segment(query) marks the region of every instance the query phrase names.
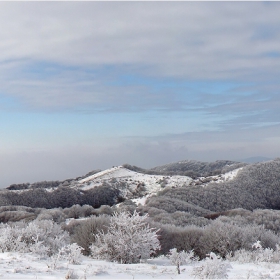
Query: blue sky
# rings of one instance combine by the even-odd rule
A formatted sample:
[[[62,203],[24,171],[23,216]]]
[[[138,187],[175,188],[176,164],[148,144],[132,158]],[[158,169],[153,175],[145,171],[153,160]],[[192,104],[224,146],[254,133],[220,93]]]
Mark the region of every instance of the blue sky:
[[[1,173],[0,188],[15,183],[73,178],[95,169],[104,169],[116,165],[128,163],[146,168],[175,161],[190,159],[209,161],[220,159],[234,160],[256,156],[274,158],[280,156],[280,50],[280,3],[274,2],[80,2],[0,2],[0,167]]]

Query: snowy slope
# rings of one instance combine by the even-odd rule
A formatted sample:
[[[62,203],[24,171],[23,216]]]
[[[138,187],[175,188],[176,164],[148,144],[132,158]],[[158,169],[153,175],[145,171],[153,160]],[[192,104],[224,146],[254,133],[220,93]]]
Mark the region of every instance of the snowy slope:
[[[212,176],[204,177],[200,177],[196,179],[191,182],[191,185],[197,185],[206,186],[210,183],[220,183],[229,181],[234,179],[237,175],[239,171],[243,169],[243,167],[241,167],[223,174]]]
[[[100,184],[101,181],[108,181],[114,178],[118,180],[125,180],[141,182],[145,183],[148,187],[152,188],[156,186],[156,189],[160,185],[160,181],[166,179],[168,186],[173,187],[184,184],[189,184],[192,179],[186,176],[171,176],[153,175],[149,175],[136,172],[125,168],[121,166],[117,166],[119,167],[114,167],[110,169],[105,170],[88,177],[79,181],[79,183],[92,182]]]
[[[127,169],[121,167],[123,166],[117,166],[119,167],[115,167],[101,171],[95,174],[85,178],[79,181],[80,183],[84,183],[90,181],[92,181],[98,178],[106,179],[110,179],[114,177],[116,177],[129,176],[129,172],[134,172]]]
[[[154,194],[166,187],[172,188],[179,187],[185,185],[189,185],[192,181],[191,177],[183,176],[173,176],[151,175],[144,174],[132,171],[121,166],[110,168],[83,179],[78,182],[78,187],[83,190],[87,190],[95,187],[100,186],[105,183],[112,185],[121,190],[123,195],[128,198],[137,198],[145,196]]]

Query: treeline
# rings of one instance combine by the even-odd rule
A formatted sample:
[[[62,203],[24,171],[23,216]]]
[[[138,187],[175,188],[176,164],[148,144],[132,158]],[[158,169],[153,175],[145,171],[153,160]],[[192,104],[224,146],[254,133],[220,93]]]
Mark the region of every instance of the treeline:
[[[182,161],[161,166],[156,167],[151,169],[152,171],[156,171],[171,175],[181,175],[190,176],[186,174],[192,174],[191,178],[196,177],[204,177],[216,175],[220,174],[242,167],[246,165],[245,163],[236,162],[227,160],[218,160],[214,162],[202,162],[194,160],[189,160],[185,161]]]
[[[55,188],[65,186],[73,186],[78,183],[77,182],[77,181],[85,178],[95,174],[101,171],[102,170],[94,170],[82,176],[78,177],[74,179],[68,179],[60,181],[56,180],[57,181],[43,181],[32,183],[10,184],[6,189],[11,190],[17,190],[34,189],[41,188],[45,189],[50,188]]]
[[[194,179],[200,177],[204,177],[217,175],[225,173],[233,170],[248,165],[245,163],[237,162],[225,160],[218,160],[214,162],[203,162],[192,160],[184,161],[178,162],[156,167],[149,169],[145,169],[127,164],[124,164],[123,167],[133,171],[145,174],[154,175],[165,175],[169,176],[176,175],[188,176]]]
[[[110,186],[104,183],[103,185],[92,188],[88,190],[79,190],[75,188],[71,188],[66,186],[59,187],[55,189],[50,191],[44,188],[39,188],[31,189],[20,191],[16,191],[4,190],[0,192],[0,206],[13,205],[20,205],[35,208],[47,208],[47,209],[60,207],[64,208],[69,207],[76,204],[83,205],[89,205],[95,208],[97,208],[103,205],[113,205],[123,200],[118,189]]]
[[[45,188],[55,188],[64,183],[65,182],[57,181],[44,181],[40,182],[36,182],[32,184],[28,183],[17,184],[13,184],[6,188],[9,190],[24,190],[28,189]]]
[[[104,205],[98,208],[94,208],[89,205],[84,205],[82,206],[77,204],[67,208],[60,208],[62,207],[50,209],[40,208],[34,208],[23,206],[0,206],[0,223],[9,223],[18,222],[22,221],[27,222],[37,219],[38,220],[51,220],[57,223],[64,223],[67,219],[74,218],[72,219],[84,218],[92,216],[107,215],[111,215],[114,211],[112,207]]]

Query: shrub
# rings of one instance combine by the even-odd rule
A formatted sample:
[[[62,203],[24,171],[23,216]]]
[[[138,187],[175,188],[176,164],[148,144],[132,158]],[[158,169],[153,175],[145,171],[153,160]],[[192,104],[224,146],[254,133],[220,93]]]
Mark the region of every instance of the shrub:
[[[256,263],[263,262],[274,262],[278,263],[280,260],[280,249],[279,245],[276,245],[276,249],[275,250],[268,248],[263,248],[259,240],[252,245],[252,250],[247,250],[243,249],[237,250],[234,254],[232,253],[227,256],[227,259],[231,261],[237,261],[241,263],[247,263],[252,262]]]
[[[4,252],[12,251],[17,252],[32,252],[44,256],[46,254],[50,256],[58,252],[59,249],[70,242],[69,236],[67,232],[63,231],[59,225],[51,221],[45,220],[40,221],[36,220],[28,224],[22,223],[17,223],[11,226],[10,225],[6,225],[0,228],[0,233],[1,237],[0,242],[0,249]]]
[[[90,246],[94,241],[95,243],[95,237],[98,232],[102,232],[106,233],[107,232],[107,228],[109,224],[109,216],[102,215],[97,217],[92,217],[86,220],[80,221],[75,222],[76,225],[73,231],[72,240],[72,242],[76,243],[83,248],[83,252],[86,256],[90,254]]]
[[[159,229],[158,233],[161,246],[161,249],[159,253],[164,254],[168,254],[171,248],[177,248],[179,252],[183,250],[188,251],[193,250],[196,255],[199,255],[200,250],[199,249],[199,241],[203,233],[203,228],[195,226],[178,227],[171,225],[162,225],[158,223],[151,222],[150,224],[154,227]]]
[[[192,274],[194,278],[205,279],[226,279],[228,276],[228,271],[231,267],[231,265],[225,261],[223,261],[220,257],[215,254],[211,252],[208,257],[204,260],[199,263],[201,264],[193,268]]]
[[[157,232],[147,224],[147,215],[141,216],[135,211],[132,216],[127,212],[115,213],[111,218],[107,233],[101,232],[95,235],[95,241],[90,248],[92,256],[99,259],[105,259],[111,261],[116,261],[120,263],[138,263],[142,259],[147,259],[160,248]]]
[[[255,225],[243,225],[241,226],[233,222],[227,218],[220,217],[210,224],[211,225],[206,226],[201,237],[199,241],[200,257],[204,257],[210,251],[218,254],[224,258],[229,252],[235,252],[235,251],[243,248],[249,250],[255,240],[260,240],[262,243],[264,248],[270,248],[274,249],[276,245],[280,241],[279,236],[261,226]]]
[[[187,264],[193,261],[197,260],[198,259],[194,257],[194,253],[193,251],[187,252],[183,250],[184,251],[178,252],[177,253],[177,248],[172,248],[174,249],[171,249],[168,256],[172,264],[176,265],[178,274],[180,274],[180,266],[184,264]]]
[[[66,261],[70,264],[80,264],[80,260],[82,256],[81,252],[82,248],[75,243],[74,243],[61,247],[63,248],[59,249],[58,255],[60,256],[60,259],[68,260]]]

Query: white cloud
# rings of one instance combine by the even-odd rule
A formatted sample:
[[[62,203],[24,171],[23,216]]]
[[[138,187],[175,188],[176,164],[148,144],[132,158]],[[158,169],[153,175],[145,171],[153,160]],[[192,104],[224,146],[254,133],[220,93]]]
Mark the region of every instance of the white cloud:
[[[268,82],[276,83],[279,90],[278,78],[280,69],[279,58],[271,57],[265,53],[277,52],[280,48],[280,36],[277,28],[280,24],[279,14],[280,8],[279,3],[243,2],[121,2],[0,2],[0,9],[0,54],[1,94],[11,95],[30,108],[67,109],[80,110],[86,103],[89,110],[111,109],[129,110],[133,104],[138,104],[138,109],[167,109],[176,110],[182,105],[186,105],[182,99],[177,97],[176,90],[162,90],[160,99],[149,85],[129,85],[109,86],[110,82],[118,80],[120,75],[124,74],[161,79],[173,78],[175,82],[196,80],[241,83],[257,83],[257,91],[266,90]],[[205,99],[209,98],[208,92],[195,93]],[[168,100],[179,100],[171,107]],[[224,95],[225,100],[235,92],[230,92]],[[135,102],[140,95],[145,102]],[[49,76],[48,67],[53,67],[53,73]],[[44,70],[43,74],[35,76],[36,71]],[[30,74],[32,67],[36,68],[34,74]]]
[[[279,31],[274,33],[269,39],[262,40],[262,34],[280,24],[279,13],[280,6],[276,3],[271,5],[266,5],[260,2],[233,3],[229,2],[177,2],[173,3],[145,2],[65,2],[61,3],[51,2],[16,2],[12,3],[1,3],[0,22],[2,28],[0,34],[0,60],[15,59],[49,60],[64,64],[81,65],[126,64],[134,67],[146,65],[150,74],[204,79],[221,78],[247,78],[254,79],[254,75],[279,70],[279,63],[261,55],[266,52],[278,51],[280,47]]]

